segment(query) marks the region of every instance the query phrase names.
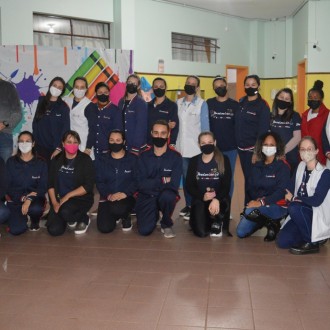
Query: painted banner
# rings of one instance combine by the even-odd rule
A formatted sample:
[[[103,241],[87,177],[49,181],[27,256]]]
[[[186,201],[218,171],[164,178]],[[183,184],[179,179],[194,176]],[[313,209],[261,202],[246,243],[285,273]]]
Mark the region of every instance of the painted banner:
[[[62,48],[56,47],[26,46],[0,46],[0,79],[11,81],[16,87],[21,99],[23,117],[21,121],[14,130],[14,136],[23,130],[32,130],[32,122],[36,108],[39,96],[46,94],[50,81],[56,76],[62,77],[66,82],[65,96],[72,96],[73,86],[74,79],[79,76],[83,76],[87,79],[89,86],[87,95],[92,101],[95,97],[94,90],[97,83],[101,81],[106,82],[110,88],[110,98],[113,103],[118,104],[120,98],[124,95],[125,89],[125,82],[129,74],[133,73],[133,52],[129,50],[101,49],[95,49],[76,47],[66,47]]]

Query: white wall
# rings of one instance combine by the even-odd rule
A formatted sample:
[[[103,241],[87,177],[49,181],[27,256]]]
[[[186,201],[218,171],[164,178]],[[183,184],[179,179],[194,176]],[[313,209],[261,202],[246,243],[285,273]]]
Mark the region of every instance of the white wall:
[[[1,16],[0,27],[1,35],[0,41],[5,45],[14,45],[18,44],[23,45],[33,45],[33,12],[73,17],[108,22],[113,22],[113,0],[98,0],[97,2],[93,2],[85,0],[58,0],[54,1],[40,0],[0,0]]]

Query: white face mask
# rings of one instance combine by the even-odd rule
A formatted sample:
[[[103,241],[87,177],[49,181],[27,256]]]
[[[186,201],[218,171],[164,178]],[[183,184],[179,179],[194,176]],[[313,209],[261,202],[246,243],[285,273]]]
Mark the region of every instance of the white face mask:
[[[304,150],[306,151],[300,151],[300,156],[303,161],[307,163],[308,162],[315,159],[316,157],[315,151],[310,151]]]
[[[262,149],[262,151],[264,155],[269,157],[275,155],[277,151],[277,150],[276,146],[263,146]]]
[[[31,151],[32,149],[32,142],[19,142],[18,145],[19,150],[23,153],[27,153]]]
[[[50,94],[54,97],[58,97],[62,94],[62,90],[59,89],[53,86],[51,86],[50,89]]]
[[[85,96],[86,92],[86,89],[78,89],[74,88],[73,91],[74,95],[77,99],[81,99]]]

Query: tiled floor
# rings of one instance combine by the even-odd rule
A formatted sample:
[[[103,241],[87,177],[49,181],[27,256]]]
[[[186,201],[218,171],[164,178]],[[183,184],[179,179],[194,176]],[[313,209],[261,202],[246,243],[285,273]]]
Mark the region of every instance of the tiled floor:
[[[29,232],[17,238],[4,233],[0,239],[0,329],[31,329],[35,330],[44,329],[129,329],[140,330],[255,329],[266,330],[277,329],[292,330],[299,329],[330,330],[330,244],[324,245],[319,255],[295,256],[277,249],[274,243],[264,243],[262,237],[257,236],[242,240],[227,237],[198,239],[192,235],[182,218],[176,217],[175,227],[177,235],[176,239],[164,239],[158,229],[149,237],[139,237],[136,232],[123,233],[119,227],[113,234],[103,235],[97,232],[94,220],[87,234],[76,237],[71,231],[58,238],[49,237],[44,229],[39,232]],[[232,232],[234,233],[242,198],[237,187],[233,201],[233,215]],[[236,187],[242,181],[238,170]]]

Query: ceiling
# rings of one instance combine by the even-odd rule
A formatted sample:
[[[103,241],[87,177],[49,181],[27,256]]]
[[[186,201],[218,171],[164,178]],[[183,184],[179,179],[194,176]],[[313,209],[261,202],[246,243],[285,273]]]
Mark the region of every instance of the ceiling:
[[[171,3],[192,8],[196,8],[212,12],[226,14],[232,16],[236,16],[248,19],[267,20],[281,19],[287,17],[294,15],[308,0],[174,0],[176,1],[158,0],[164,2]]]

